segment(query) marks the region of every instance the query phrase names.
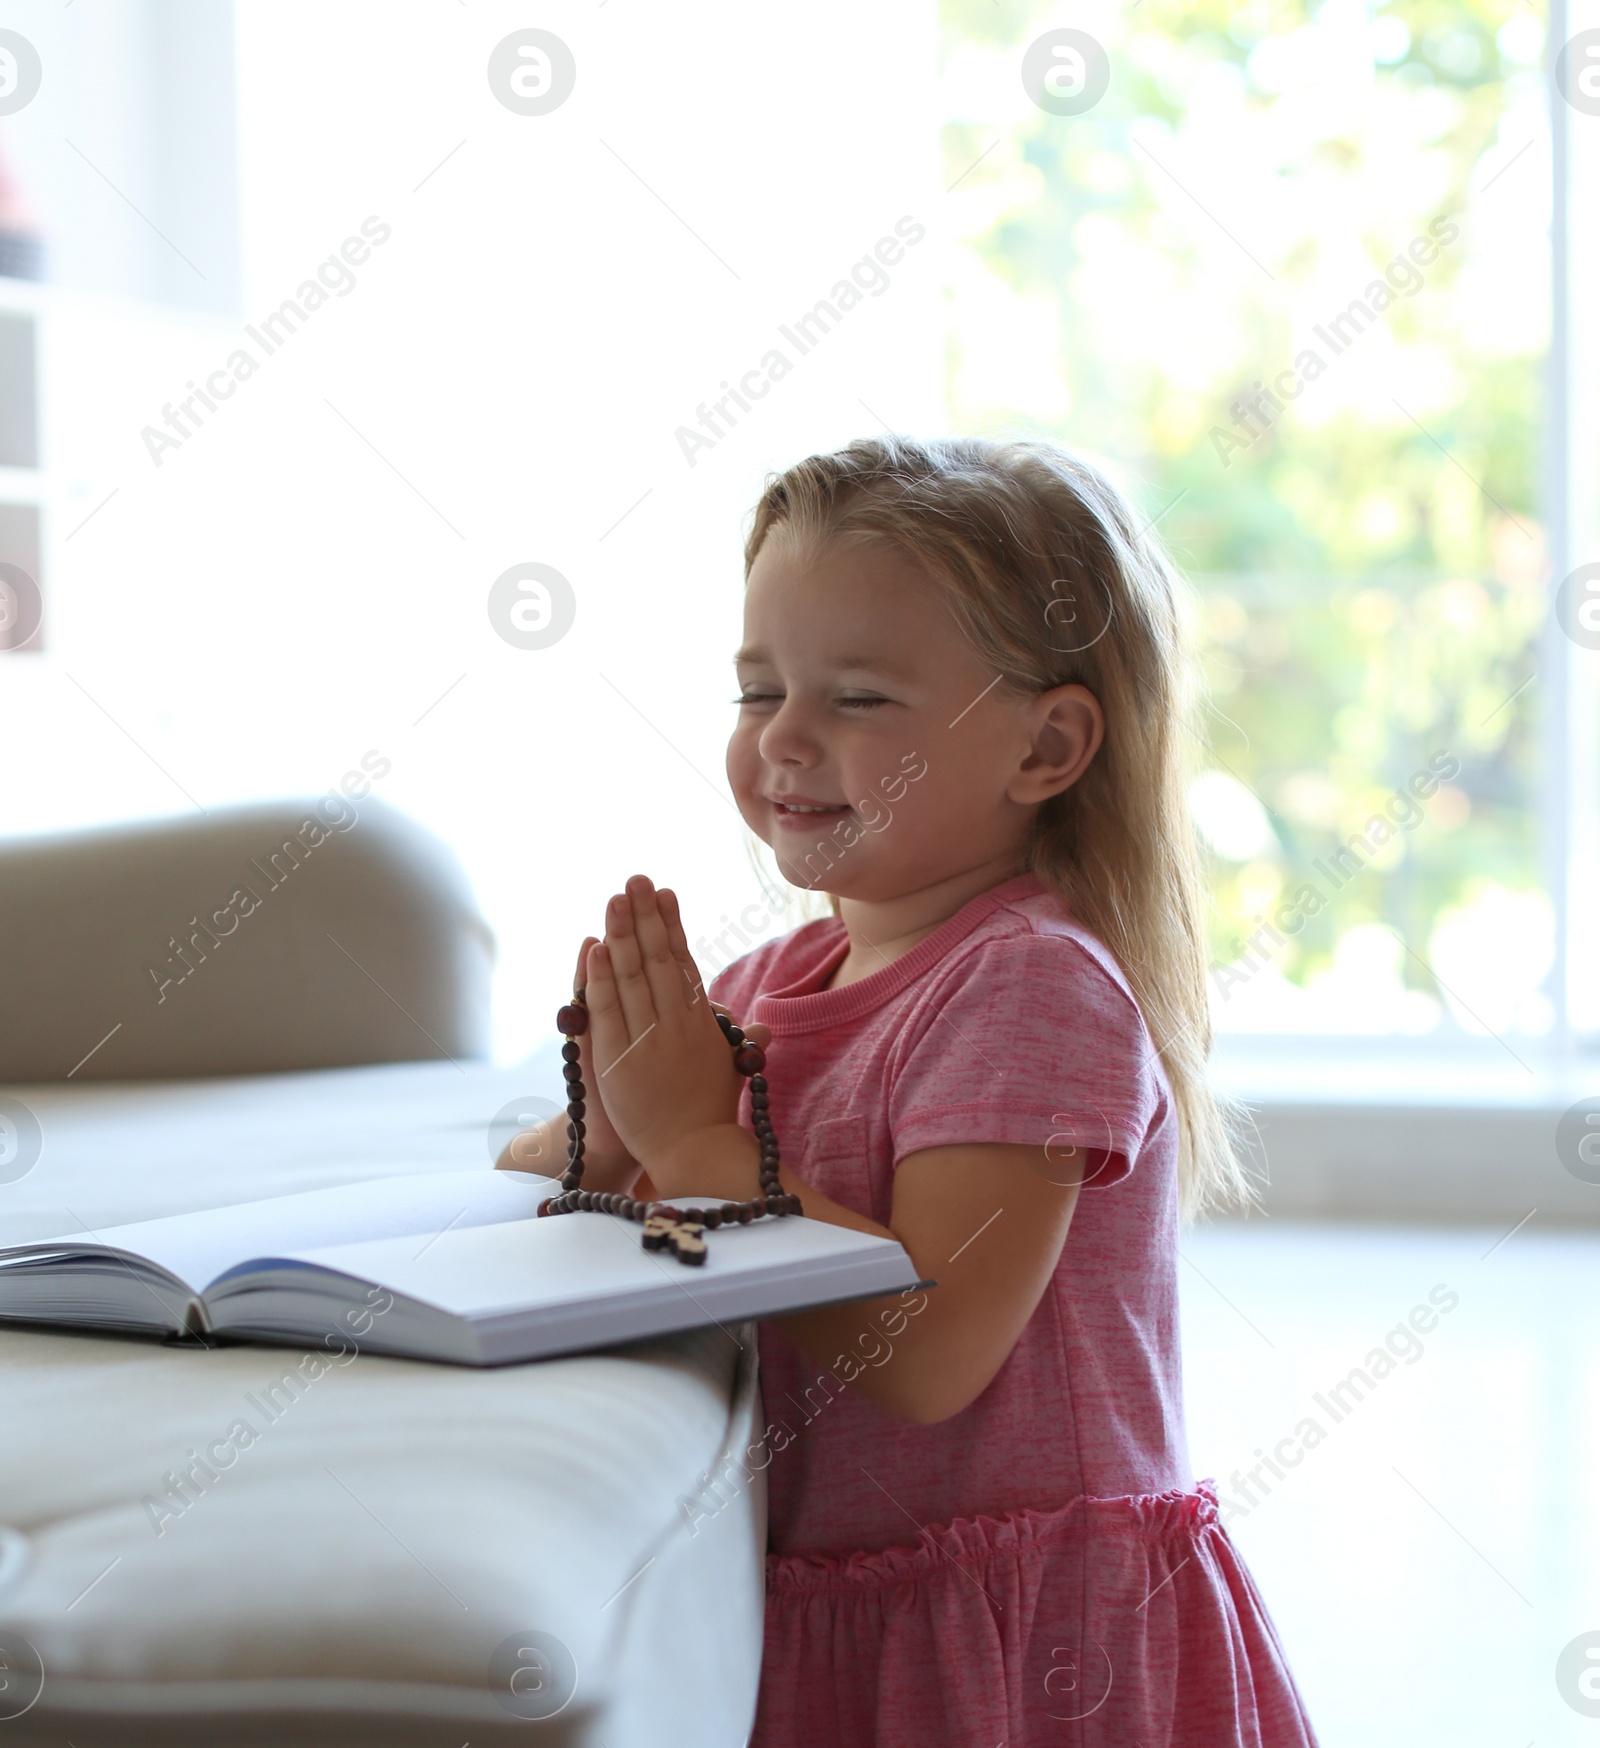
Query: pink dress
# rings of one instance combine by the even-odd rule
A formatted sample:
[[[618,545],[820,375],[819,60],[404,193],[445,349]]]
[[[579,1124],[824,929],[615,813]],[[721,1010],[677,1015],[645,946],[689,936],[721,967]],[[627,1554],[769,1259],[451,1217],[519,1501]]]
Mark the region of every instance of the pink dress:
[[[981,893],[902,958],[837,991],[822,988],[848,948],[842,922],[815,921],[746,954],[711,981],[712,998],[770,1029],[770,1113],[788,1165],[823,1194],[886,1224],[898,1161],[930,1146],[985,1142],[1086,1147],[1093,1167],[1049,1288],[999,1373],[967,1409],[933,1427],[898,1421],[848,1384],[893,1345],[865,1316],[859,1350],[826,1367],[804,1357],[774,1324],[760,1326],[770,1516],[765,1644],[755,1748],[1056,1748],[1299,1748],[1315,1738],[1263,1600],[1219,1520],[1213,1483],[1191,1479],[1182,1417],[1177,1315],[1176,1129],[1164,1076],[1125,981],[1105,947],[1068,917],[1031,873]]]

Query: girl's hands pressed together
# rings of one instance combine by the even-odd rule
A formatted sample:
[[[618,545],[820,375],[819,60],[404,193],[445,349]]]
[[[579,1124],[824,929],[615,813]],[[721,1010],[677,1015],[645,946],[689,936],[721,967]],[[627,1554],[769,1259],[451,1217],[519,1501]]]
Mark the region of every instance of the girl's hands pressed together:
[[[675,897],[668,888],[658,892],[646,876],[634,875],[607,906],[605,941],[586,946],[585,982],[594,1068],[584,1072],[590,1114],[602,1104],[611,1131],[663,1194],[751,1195],[756,1191],[758,1150],[753,1136],[736,1123],[742,1081],[686,943]],[[746,1028],[754,1043],[766,1042],[766,1027]]]

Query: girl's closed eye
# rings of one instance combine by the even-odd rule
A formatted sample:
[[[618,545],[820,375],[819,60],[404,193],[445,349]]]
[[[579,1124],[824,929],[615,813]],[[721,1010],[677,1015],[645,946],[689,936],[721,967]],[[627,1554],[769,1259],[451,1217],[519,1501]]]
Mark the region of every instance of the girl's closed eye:
[[[867,708],[891,702],[883,697],[867,697],[865,698],[841,698],[836,701],[843,707],[852,708]],[[778,701],[780,694],[747,694],[730,701],[738,705],[750,705]]]

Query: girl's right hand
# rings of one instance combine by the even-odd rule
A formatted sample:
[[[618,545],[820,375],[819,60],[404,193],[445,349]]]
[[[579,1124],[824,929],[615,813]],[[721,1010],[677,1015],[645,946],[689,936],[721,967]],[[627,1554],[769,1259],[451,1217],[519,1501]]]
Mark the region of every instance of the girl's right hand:
[[[579,1063],[585,1093],[584,1136],[585,1162],[604,1172],[607,1181],[636,1172],[640,1165],[623,1144],[606,1112],[594,1063],[592,1026],[578,1037]],[[588,935],[581,944],[574,981],[574,993],[585,984],[588,951],[599,939]],[[560,1138],[563,1157],[566,1149],[566,1118],[555,1121],[555,1131]],[[560,1169],[550,1174],[559,1177]]]
[[[604,1107],[594,1067],[591,1031],[586,1031],[577,1038],[579,1064],[584,1090],[586,1187],[623,1191],[634,1181],[640,1165],[621,1142]],[[514,1136],[496,1162],[497,1169],[517,1170],[559,1179],[565,1170],[569,1152],[568,1119],[564,1112]],[[574,983],[574,993],[585,984],[587,952],[598,938],[586,937],[580,949]]]

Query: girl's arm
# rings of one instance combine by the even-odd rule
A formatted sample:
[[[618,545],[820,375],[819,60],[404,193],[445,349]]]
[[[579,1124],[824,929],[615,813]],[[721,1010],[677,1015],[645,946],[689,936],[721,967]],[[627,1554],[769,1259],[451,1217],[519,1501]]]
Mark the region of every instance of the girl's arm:
[[[1060,1256],[1076,1204],[1085,1150],[992,1144],[931,1148],[904,1158],[898,1169],[888,1228],[824,1197],[780,1164],[782,1186],[802,1198],[806,1216],[900,1241],[923,1279],[937,1279],[939,1286],[910,1317],[901,1295],[813,1310],[776,1321],[809,1358],[898,1416],[924,1425],[943,1420],[969,1405],[998,1372],[1033,1314]],[[688,1134],[651,1166],[661,1193],[720,1195],[739,1201],[754,1193],[760,1152],[753,1136],[736,1123]]]

